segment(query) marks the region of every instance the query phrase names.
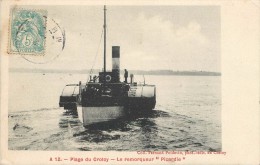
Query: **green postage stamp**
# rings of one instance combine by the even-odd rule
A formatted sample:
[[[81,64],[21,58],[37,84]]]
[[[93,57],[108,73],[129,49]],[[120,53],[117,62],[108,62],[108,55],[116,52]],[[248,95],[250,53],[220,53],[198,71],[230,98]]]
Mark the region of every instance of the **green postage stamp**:
[[[47,11],[43,10],[37,10],[21,9],[13,8],[11,9],[10,18],[9,40],[9,45],[8,52],[16,54],[17,53],[21,54],[38,55],[44,55],[45,51],[45,39],[47,15]]]

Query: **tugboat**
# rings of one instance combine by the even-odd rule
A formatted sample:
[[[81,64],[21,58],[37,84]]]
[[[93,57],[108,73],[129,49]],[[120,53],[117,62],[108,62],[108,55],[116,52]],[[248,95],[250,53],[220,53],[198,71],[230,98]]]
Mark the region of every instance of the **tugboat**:
[[[85,126],[96,123],[108,121],[119,118],[124,117],[127,115],[131,115],[131,113],[135,113],[147,111],[151,111],[155,107],[156,101],[156,89],[155,85],[139,84],[133,81],[133,75],[131,74],[130,78],[131,78],[130,82],[127,81],[128,73],[125,69],[125,81],[121,82],[120,79],[120,46],[112,46],[112,71],[107,71],[106,68],[106,6],[104,6],[104,62],[103,71],[99,72],[98,76],[91,76],[88,82],[84,85],[80,83],[76,85],[67,85],[64,90],[68,87],[74,89],[70,94],[60,96],[60,107],[64,106],[64,109],[71,108],[76,110],[78,105],[82,105],[82,111],[78,113],[82,115],[83,126]],[[79,90],[75,96],[75,89]]]

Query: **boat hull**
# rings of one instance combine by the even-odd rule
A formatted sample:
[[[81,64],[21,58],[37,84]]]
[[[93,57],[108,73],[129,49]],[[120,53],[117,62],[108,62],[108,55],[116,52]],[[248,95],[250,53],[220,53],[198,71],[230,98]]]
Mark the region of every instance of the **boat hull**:
[[[101,107],[82,107],[81,113],[83,121],[82,121],[84,126],[85,126],[97,123],[104,122],[120,118],[124,116],[125,114],[124,106],[103,106]]]

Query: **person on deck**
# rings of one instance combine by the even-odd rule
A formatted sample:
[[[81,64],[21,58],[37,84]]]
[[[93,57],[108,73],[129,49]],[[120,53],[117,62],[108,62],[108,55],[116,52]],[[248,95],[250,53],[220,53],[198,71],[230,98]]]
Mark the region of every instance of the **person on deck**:
[[[127,83],[128,73],[129,72],[125,69],[124,77],[125,79],[125,83]]]
[[[94,75],[93,80],[94,84],[96,81],[97,77],[98,76]]]

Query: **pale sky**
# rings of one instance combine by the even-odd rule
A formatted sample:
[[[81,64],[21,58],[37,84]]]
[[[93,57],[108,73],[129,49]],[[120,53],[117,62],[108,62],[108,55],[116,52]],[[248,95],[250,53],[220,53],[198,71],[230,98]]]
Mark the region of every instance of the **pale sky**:
[[[216,6],[107,6],[107,68],[111,70],[111,46],[120,46],[121,52],[121,69],[126,68],[130,70],[136,69],[147,70],[161,69],[180,70],[193,70],[214,71],[221,72],[220,63],[221,59],[220,48],[220,7]],[[55,20],[66,33],[66,41],[64,50],[60,52],[58,58],[45,64],[34,64],[27,61],[22,57],[18,55],[12,55],[10,59],[10,67],[13,68],[64,69],[78,70],[91,68],[93,64],[99,43],[103,24],[103,6],[47,6],[31,7],[28,8],[45,9],[48,11],[48,21],[51,19]],[[94,68],[98,69],[103,67],[103,38],[97,59]],[[54,53],[47,56],[56,56],[55,51]]]

